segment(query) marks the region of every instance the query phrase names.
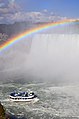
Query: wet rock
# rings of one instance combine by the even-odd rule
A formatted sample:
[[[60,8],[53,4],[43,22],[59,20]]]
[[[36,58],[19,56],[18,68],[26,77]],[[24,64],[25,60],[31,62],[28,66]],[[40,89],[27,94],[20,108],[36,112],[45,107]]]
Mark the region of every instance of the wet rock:
[[[1,103],[0,104],[0,119],[6,119],[5,109]]]

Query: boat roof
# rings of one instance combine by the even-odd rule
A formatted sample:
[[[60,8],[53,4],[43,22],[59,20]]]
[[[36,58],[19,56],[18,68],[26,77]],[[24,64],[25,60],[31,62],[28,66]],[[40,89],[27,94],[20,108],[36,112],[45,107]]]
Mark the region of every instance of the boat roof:
[[[29,95],[30,94],[34,95],[34,92],[30,91],[29,93],[27,92],[13,92],[9,95],[12,96],[17,97],[15,96],[20,96],[24,97]]]

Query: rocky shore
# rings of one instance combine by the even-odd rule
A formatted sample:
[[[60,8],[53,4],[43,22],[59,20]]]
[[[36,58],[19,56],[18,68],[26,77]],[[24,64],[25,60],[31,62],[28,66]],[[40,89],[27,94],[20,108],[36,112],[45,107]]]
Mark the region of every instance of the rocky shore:
[[[0,102],[0,119],[18,119],[16,116],[12,115],[6,114],[6,110],[2,104]],[[24,117],[22,118],[18,118],[21,119],[27,119]]]

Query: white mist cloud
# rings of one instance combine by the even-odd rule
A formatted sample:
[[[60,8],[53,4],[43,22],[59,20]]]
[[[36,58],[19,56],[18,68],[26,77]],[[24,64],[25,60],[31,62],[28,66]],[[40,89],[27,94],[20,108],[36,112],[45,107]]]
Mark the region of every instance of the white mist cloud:
[[[75,34],[71,35],[63,34],[42,34],[38,34],[20,42],[11,47],[10,49],[4,52],[3,53],[0,57],[1,57],[0,62],[0,80],[3,79],[12,78],[17,76],[19,79],[21,75],[26,78],[24,79],[27,80],[28,80],[28,75],[30,76],[34,76],[35,78],[35,80],[41,79],[46,81],[46,80],[50,82],[55,80],[58,81],[70,82],[69,81],[73,82],[74,81],[79,81],[79,35]],[[27,54],[27,50],[29,49],[29,51]],[[13,79],[16,80],[16,79],[17,78]],[[28,40],[28,44],[27,42]]]
[[[15,0],[5,0],[7,1],[3,0],[0,0],[0,6],[1,4],[0,9],[0,20],[1,18],[3,19],[1,20],[0,21],[0,23],[7,23],[7,22],[11,23],[11,19],[14,14],[19,11],[20,8],[19,7],[16,3]]]

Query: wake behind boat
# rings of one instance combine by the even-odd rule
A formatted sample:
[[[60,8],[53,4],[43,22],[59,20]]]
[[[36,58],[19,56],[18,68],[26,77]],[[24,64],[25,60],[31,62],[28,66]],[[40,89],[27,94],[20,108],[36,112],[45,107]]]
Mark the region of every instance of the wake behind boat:
[[[33,94],[35,93],[31,91],[29,92],[12,92],[9,96],[11,101],[20,102],[20,101],[24,102],[24,101],[28,102],[36,100],[38,101],[39,100],[37,96],[38,95]]]

